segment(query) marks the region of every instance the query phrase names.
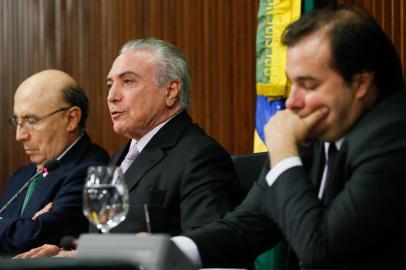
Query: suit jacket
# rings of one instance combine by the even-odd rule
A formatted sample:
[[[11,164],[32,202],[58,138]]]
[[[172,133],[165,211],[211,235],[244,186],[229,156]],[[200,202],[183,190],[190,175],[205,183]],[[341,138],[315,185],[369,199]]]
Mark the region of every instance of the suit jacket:
[[[108,163],[109,156],[102,148],[97,145],[92,143],[86,132],[79,140],[62,158],[59,162],[60,165],[53,171],[49,172],[34,192],[22,216],[20,217],[21,208],[25,195],[24,191],[13,203],[11,203],[3,214],[0,223],[0,253],[18,253],[23,252],[46,243],[51,244],[59,244],[61,237],[68,235],[78,236],[79,234],[88,230],[88,223],[82,212],[82,197],[84,181],[86,176],[88,166],[95,165],[102,165]],[[2,206],[33,176],[36,171],[36,166],[31,164],[16,171],[9,181],[4,195],[1,199],[0,206]],[[44,207],[48,202],[53,202],[53,210],[40,216],[34,221],[31,219],[35,213]]]
[[[234,168],[230,157],[224,149],[195,124],[194,125],[186,112],[181,112],[160,129],[148,143],[138,157],[124,174],[128,187],[130,208],[125,220],[115,228],[111,232],[128,232],[133,233],[147,230],[144,209],[144,204],[148,206],[152,232],[174,235],[202,226],[221,217],[235,206],[238,187]],[[119,165],[128,151],[130,142],[113,156],[112,163]]]
[[[297,256],[304,268],[320,267],[354,269],[360,268],[389,269],[405,269],[404,250],[406,219],[406,96],[402,91],[380,100],[367,112],[363,115],[345,136],[345,140],[338,154],[333,172],[333,178],[327,186],[322,201],[317,198],[324,162],[322,143],[317,142],[300,153],[304,165],[291,168],[281,174],[272,186],[268,187],[265,179],[266,169],[241,205],[224,219],[212,225],[188,234],[197,244],[205,267],[216,266],[246,266],[251,265],[257,255],[284,239],[288,242],[291,248],[290,257],[285,260],[290,263],[293,256]],[[298,269],[297,265],[289,265],[293,269]]]

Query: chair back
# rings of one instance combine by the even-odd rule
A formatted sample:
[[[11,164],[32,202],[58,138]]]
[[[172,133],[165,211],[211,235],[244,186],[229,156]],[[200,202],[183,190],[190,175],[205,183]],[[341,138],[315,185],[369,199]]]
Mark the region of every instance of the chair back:
[[[264,165],[266,159],[268,155],[267,152],[262,152],[260,153],[243,154],[237,155],[233,155],[232,158],[236,172],[238,179],[239,177],[241,195],[243,199],[251,188],[253,184],[258,178]]]

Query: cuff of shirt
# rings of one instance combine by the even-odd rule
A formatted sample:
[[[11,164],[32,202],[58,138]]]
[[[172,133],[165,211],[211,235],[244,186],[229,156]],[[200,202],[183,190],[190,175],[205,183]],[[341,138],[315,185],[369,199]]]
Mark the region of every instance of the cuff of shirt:
[[[192,262],[200,269],[202,265],[200,255],[197,246],[194,242],[194,241],[187,237],[183,236],[176,236],[171,238],[171,239],[176,245],[190,260]]]
[[[271,169],[266,176],[266,180],[269,186],[271,186],[282,173],[291,168],[297,166],[302,166],[302,162],[300,158],[298,156],[295,156],[287,158],[279,162],[272,168]]]

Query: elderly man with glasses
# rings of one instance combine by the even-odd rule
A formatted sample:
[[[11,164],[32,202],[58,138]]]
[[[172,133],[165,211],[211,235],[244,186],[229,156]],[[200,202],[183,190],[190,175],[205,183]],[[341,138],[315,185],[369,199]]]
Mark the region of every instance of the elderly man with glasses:
[[[10,178],[4,194],[0,201],[0,254],[13,254],[25,251],[44,243],[59,243],[61,237],[68,235],[77,235],[88,230],[88,224],[82,213],[82,193],[84,180],[88,166],[106,164],[109,159],[108,154],[100,147],[92,143],[89,137],[84,130],[89,110],[88,105],[88,100],[82,88],[66,73],[56,70],[45,70],[30,77],[19,86],[14,96],[14,115],[9,119],[10,125],[16,129],[16,140],[22,143],[24,149],[32,164],[19,169]],[[47,164],[53,164],[54,170],[46,170]],[[59,161],[49,163],[53,160]]]

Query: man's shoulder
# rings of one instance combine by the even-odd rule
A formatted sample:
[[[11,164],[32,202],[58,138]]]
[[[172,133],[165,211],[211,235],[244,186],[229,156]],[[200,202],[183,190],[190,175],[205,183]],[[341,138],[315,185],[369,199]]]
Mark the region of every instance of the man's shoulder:
[[[220,148],[222,148],[220,144],[206,133],[203,129],[200,128],[198,124],[193,122],[189,115],[185,112],[181,112],[164,126],[156,135],[156,137],[151,140],[155,144],[163,146],[164,148],[167,146],[173,148],[181,148],[184,146],[191,150],[202,147],[207,146],[214,146]]]
[[[91,143],[87,151],[86,152],[88,155],[97,157],[97,159],[107,160],[108,161],[110,157],[109,156],[108,152],[103,148],[99,145],[94,143]]]
[[[87,134],[86,132],[78,142],[77,145],[72,148],[72,151],[69,151],[72,157],[77,157],[82,153],[84,159],[92,159],[99,160],[107,162],[109,159],[109,155],[106,150],[97,144],[93,143]]]
[[[404,139],[406,136],[406,95],[403,93],[398,93],[388,97],[374,105],[357,123],[346,136],[346,144],[348,144],[349,149],[355,153],[372,152],[376,151],[378,153],[394,151],[406,151],[406,140]]]
[[[373,135],[375,133],[379,133],[379,137],[390,136],[395,131],[403,133],[406,133],[406,94],[402,92],[399,92],[383,99],[384,100],[379,101],[368,110],[360,119],[354,126],[352,130],[349,132],[349,136],[357,135],[361,133],[366,135],[367,134]]]
[[[60,161],[60,166],[67,172],[72,172],[81,169],[82,171],[84,167],[86,171],[88,166],[107,164],[110,158],[107,152],[103,148],[96,144],[92,142],[87,134],[84,134],[77,144],[72,147]]]

